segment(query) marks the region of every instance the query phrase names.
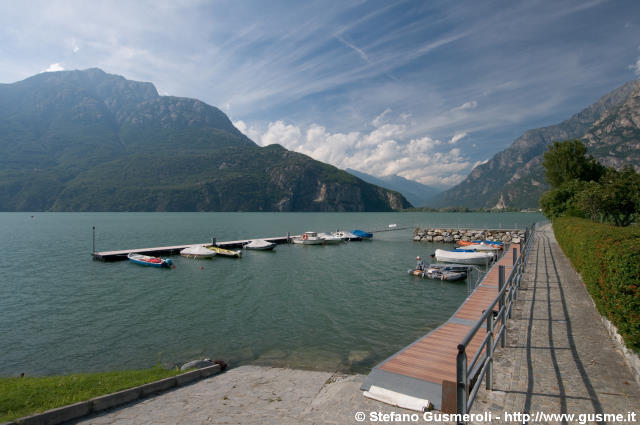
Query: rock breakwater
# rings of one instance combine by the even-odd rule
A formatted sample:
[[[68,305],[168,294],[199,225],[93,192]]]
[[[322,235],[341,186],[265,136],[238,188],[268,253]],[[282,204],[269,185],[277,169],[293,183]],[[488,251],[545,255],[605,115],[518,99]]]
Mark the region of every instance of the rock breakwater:
[[[494,241],[519,243],[524,240],[525,231],[521,230],[485,229],[486,230],[476,229],[456,229],[434,228],[421,228],[419,227],[414,230],[413,236],[413,240],[417,242],[430,242],[453,243],[460,241],[487,240]]]

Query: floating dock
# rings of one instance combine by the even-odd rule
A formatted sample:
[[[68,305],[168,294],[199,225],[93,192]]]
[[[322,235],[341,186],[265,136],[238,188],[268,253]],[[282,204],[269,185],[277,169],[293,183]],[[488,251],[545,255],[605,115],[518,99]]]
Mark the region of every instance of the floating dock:
[[[122,261],[127,260],[127,255],[133,253],[156,256],[173,255],[179,254],[182,249],[193,246],[211,246],[213,242],[195,243],[183,245],[157,247],[122,250],[97,252],[92,253],[94,260],[109,262]],[[229,249],[240,248],[256,239],[261,239],[278,244],[289,243],[291,236],[283,236],[279,237],[258,238],[252,239],[231,241],[217,242],[215,245],[221,248]]]
[[[498,295],[498,265],[505,265],[505,275],[508,276],[513,266],[513,248],[517,248],[517,255],[520,255],[520,244],[511,244],[502,257],[491,268],[480,283],[449,320],[423,337],[382,362],[373,368],[360,389],[368,391],[374,386],[420,399],[429,400],[436,409],[442,409],[443,404],[451,402],[450,397],[456,398],[456,359],[458,352],[458,345],[482,316],[484,311]],[[484,337],[483,332],[478,332],[469,345],[469,352],[475,352],[481,344]],[[498,320],[496,327],[500,326]]]

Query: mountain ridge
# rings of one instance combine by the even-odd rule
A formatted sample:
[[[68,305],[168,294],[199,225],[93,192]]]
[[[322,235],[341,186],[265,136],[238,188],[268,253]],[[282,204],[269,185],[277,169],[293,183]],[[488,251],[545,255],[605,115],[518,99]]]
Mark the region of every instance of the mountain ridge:
[[[159,95],[153,84],[133,81],[93,68],[85,71],[64,71],[39,74],[16,83],[0,85],[0,148],[5,154],[0,160],[0,210],[7,211],[366,211],[387,211],[404,208],[410,205],[401,194],[371,185],[332,166],[277,146],[260,147],[239,131],[221,110],[196,99]]]
[[[537,208],[540,196],[548,188],[542,166],[542,155],[553,141],[559,141],[569,139],[583,139],[596,124],[606,117],[612,117],[640,86],[640,81],[630,81],[598,99],[598,101],[558,124],[526,131],[507,148],[495,154],[489,161],[474,168],[462,182],[430,200],[430,206],[442,207],[449,206],[461,206],[473,208]],[[595,142],[590,145],[590,151],[599,159],[603,156],[599,153]]]

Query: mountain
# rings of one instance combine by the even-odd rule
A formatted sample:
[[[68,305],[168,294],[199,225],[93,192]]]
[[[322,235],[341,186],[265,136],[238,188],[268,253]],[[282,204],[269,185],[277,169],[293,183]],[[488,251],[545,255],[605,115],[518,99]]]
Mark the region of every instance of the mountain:
[[[345,171],[369,183],[392,190],[399,192],[414,206],[423,206],[441,190],[430,187],[415,181],[409,180],[397,175],[392,175],[377,177],[349,168]]]
[[[430,200],[429,206],[462,206],[472,208],[537,208],[540,195],[548,189],[542,164],[543,154],[553,142],[569,139],[583,139],[587,144],[590,153],[604,163],[618,167],[628,163],[638,168],[640,164],[639,142],[640,138],[638,108],[640,100],[640,80],[627,83],[601,98],[592,105],[559,124],[538,129],[528,130],[509,147],[493,156],[489,161],[474,168],[464,181]]]
[[[3,154],[0,160],[0,210],[5,211],[387,211],[404,208],[410,205],[402,195],[367,183],[343,171],[277,145],[260,147],[236,129],[224,112],[199,100],[159,95],[153,84],[133,81],[95,69],[38,74],[14,84],[0,84],[0,148]]]

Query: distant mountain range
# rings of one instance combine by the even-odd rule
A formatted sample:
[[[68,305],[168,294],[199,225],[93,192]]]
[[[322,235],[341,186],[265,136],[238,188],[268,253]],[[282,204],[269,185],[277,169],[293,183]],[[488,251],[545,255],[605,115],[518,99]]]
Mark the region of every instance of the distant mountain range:
[[[399,192],[412,204],[417,207],[426,205],[430,199],[441,191],[437,189],[402,177],[397,175],[391,175],[380,177],[376,177],[363,172],[347,168],[345,171],[369,183],[392,190]]]
[[[430,200],[428,204],[435,207],[460,206],[471,208],[537,208],[540,195],[548,189],[542,165],[543,154],[552,142],[570,139],[581,139],[585,141],[591,154],[604,164],[619,168],[626,164],[633,165],[636,169],[640,169],[640,80],[627,83],[601,98],[597,102],[570,118],[556,125],[527,131],[508,148],[492,157],[488,162],[476,167],[464,181]]]
[[[236,129],[223,112],[198,100],[159,95],[152,84],[133,81],[95,69],[39,74],[17,83],[0,85],[0,210],[5,211],[387,211],[409,207],[410,203],[399,193],[373,185],[343,171],[277,145],[260,147]]]

